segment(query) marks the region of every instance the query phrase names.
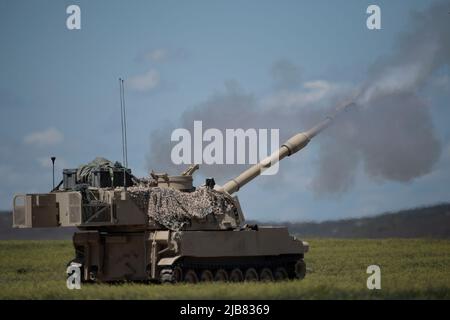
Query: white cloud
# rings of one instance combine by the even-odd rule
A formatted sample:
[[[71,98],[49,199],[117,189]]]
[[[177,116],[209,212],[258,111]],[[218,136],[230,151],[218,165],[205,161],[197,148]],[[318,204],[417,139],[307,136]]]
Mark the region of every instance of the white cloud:
[[[303,86],[303,87],[307,89],[320,91],[322,93],[326,93],[333,88],[333,86],[330,82],[323,80],[316,80],[314,81],[309,81],[304,83]]]
[[[160,62],[166,60],[168,57],[168,52],[167,50],[162,48],[158,48],[146,53],[145,56],[145,58],[154,62]]]
[[[160,81],[160,77],[159,72],[153,69],[151,69],[145,73],[141,75],[137,75],[130,78],[127,81],[130,87],[135,90],[141,92],[150,91],[154,89],[159,85]]]
[[[154,49],[144,52],[138,55],[137,59],[142,62],[143,61],[154,63],[161,63],[170,61],[174,61],[181,60],[185,59],[188,55],[185,49],[179,48],[154,48]]]
[[[330,96],[338,92],[342,88],[338,85],[324,80],[317,80],[313,81],[310,81],[303,83],[303,88],[299,90],[285,90],[279,91],[272,95],[263,99],[262,101],[262,105],[267,108],[292,107],[302,107],[317,102]]]
[[[24,143],[26,144],[40,146],[48,146],[55,145],[60,143],[64,140],[64,136],[60,131],[55,128],[47,128],[46,130],[33,132],[29,134],[24,137]]]

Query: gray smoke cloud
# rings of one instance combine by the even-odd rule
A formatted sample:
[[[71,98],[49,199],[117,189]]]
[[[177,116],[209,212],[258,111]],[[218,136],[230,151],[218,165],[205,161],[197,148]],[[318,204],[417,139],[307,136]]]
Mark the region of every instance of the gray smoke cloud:
[[[361,88],[336,85],[322,80],[301,83],[300,69],[285,59],[275,63],[271,70],[277,92],[269,97],[258,97],[246,92],[235,82],[227,83],[224,92],[214,94],[207,100],[184,113],[178,123],[165,126],[151,134],[151,147],[148,157],[148,167],[173,174],[181,172],[185,167],[175,166],[169,157],[174,143],[170,143],[170,135],[175,128],[192,129],[194,120],[202,120],[204,129],[211,128],[280,128],[281,142],[295,133],[312,125],[338,104],[352,96],[356,98],[357,107],[338,119],[336,123],[311,143],[321,143],[314,174],[310,187],[319,194],[343,192],[351,187],[358,168],[362,167],[368,176],[381,181],[385,180],[406,182],[431,172],[441,153],[441,146],[432,123],[430,108],[418,93],[428,82],[435,72],[450,62],[450,7],[450,1],[441,1],[422,12],[413,14],[409,32],[400,36],[391,56],[382,59],[369,68],[366,81]],[[205,176],[213,176],[221,179],[230,178],[248,166],[237,165],[202,165],[201,170]]]
[[[348,189],[352,184],[356,169],[361,162],[366,173],[374,179],[407,182],[430,172],[441,154],[441,145],[436,136],[430,114],[429,108],[423,100],[414,93],[402,91],[386,95],[374,97],[362,108],[353,110],[340,119],[338,123],[325,132],[319,153],[319,161],[312,187],[317,193],[331,193],[342,192]]]
[[[171,151],[176,142],[171,143],[170,139],[172,131],[177,128],[186,128],[193,134],[193,122],[201,119],[204,131],[209,128],[216,128],[223,132],[227,129],[243,128],[245,130],[249,128],[284,128],[291,129],[280,131],[280,136],[285,138],[299,130],[299,123],[298,119],[288,117],[291,112],[285,113],[280,113],[272,109],[263,111],[258,99],[252,94],[245,92],[236,81],[230,81],[225,84],[225,90],[215,94],[202,103],[192,109],[188,110],[183,113],[179,122],[175,125],[166,125],[151,134],[151,149],[147,157],[149,169],[177,174],[184,170],[188,166],[184,165],[174,165],[171,159]],[[205,176],[212,176],[219,179],[231,178],[238,173],[248,167],[248,165],[210,165],[202,164],[200,172]],[[248,159],[248,153],[249,149],[247,147],[247,152],[246,159]],[[205,141],[204,146],[208,144]]]
[[[450,7],[450,1],[442,1],[431,6],[426,11],[413,13],[411,19],[410,32],[400,35],[392,55],[382,59],[369,68],[367,79],[355,101],[362,108],[326,132],[327,141],[322,144],[320,159],[312,187],[319,193],[324,192],[332,193],[346,190],[351,184],[358,162],[362,160],[365,171],[371,176],[380,179],[406,182],[430,172],[441,153],[441,145],[435,134],[429,108],[425,101],[419,97],[418,93],[438,69],[450,64],[450,18],[448,14]]]
[[[423,12],[413,12],[411,15],[410,32],[400,35],[397,42],[392,55],[382,58],[369,69],[369,77],[357,101],[362,104],[367,103],[379,96],[384,95],[395,94],[401,91],[416,91],[427,82],[435,71],[445,65],[449,65],[450,57],[450,18],[449,14],[450,6],[450,2],[446,0],[435,3]]]

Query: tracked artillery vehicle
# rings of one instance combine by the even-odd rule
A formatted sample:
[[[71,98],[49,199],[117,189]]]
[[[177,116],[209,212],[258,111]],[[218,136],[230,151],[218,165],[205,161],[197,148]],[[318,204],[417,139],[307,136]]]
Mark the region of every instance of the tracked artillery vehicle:
[[[199,167],[192,167],[177,177],[152,172],[150,178],[138,179],[133,176],[130,170],[101,158],[84,167],[63,170],[63,181],[49,193],[15,195],[13,203],[13,225],[18,228],[75,227],[79,229],[72,237],[76,255],[69,265],[80,268],[82,281],[108,282],[117,281],[194,282],[203,281],[266,281],[304,278],[306,273],[304,258],[309,248],[308,244],[290,235],[286,227],[247,225],[237,197],[235,193],[263,172],[284,158],[292,155],[306,146],[312,138],[332,123],[333,119],[350,105],[346,105],[336,109],[334,113],[309,130],[293,136],[271,155],[221,186],[215,184],[214,179],[206,179],[205,184],[197,188],[193,186],[192,174]]]

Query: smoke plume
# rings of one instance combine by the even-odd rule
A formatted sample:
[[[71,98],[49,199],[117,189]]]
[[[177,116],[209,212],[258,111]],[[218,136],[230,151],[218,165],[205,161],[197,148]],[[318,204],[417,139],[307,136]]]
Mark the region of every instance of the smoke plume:
[[[419,91],[426,85],[435,72],[450,63],[450,18],[448,14],[450,7],[450,1],[443,1],[433,5],[423,12],[413,14],[411,18],[410,32],[400,35],[392,55],[385,57],[369,68],[367,80],[356,99],[359,109],[327,132],[327,141],[322,144],[319,164],[313,184],[314,189],[319,192],[331,192],[344,191],[350,184],[358,163],[355,159],[362,160],[366,174],[380,179],[406,182],[430,172],[441,153],[441,145],[436,136],[431,117],[429,107],[419,95]]]
[[[362,167],[367,175],[378,180],[406,182],[431,172],[441,153],[441,146],[434,129],[429,106],[420,95],[420,91],[439,70],[450,62],[450,2],[442,1],[421,12],[412,15],[408,33],[400,35],[391,55],[383,58],[370,67],[367,73],[367,79],[361,87],[335,84],[322,80],[299,83],[301,78],[300,69],[285,60],[275,63],[272,70],[276,90],[270,97],[258,97],[246,92],[235,83],[228,83],[224,92],[215,94],[194,108],[185,112],[177,125],[168,125],[151,134],[151,147],[148,157],[149,168],[176,174],[184,169],[172,164],[170,157],[171,147],[170,136],[173,129],[180,128],[192,129],[194,120],[203,120],[203,128],[280,128],[280,142],[297,132],[306,129],[324,116],[335,106],[352,96],[358,106],[338,119],[337,123],[324,132],[314,143],[320,143],[318,159],[310,187],[318,193],[337,193],[345,191],[352,185],[357,168]],[[229,179],[246,167],[237,165],[202,165],[201,170],[205,175]],[[291,174],[301,171],[303,166],[296,166]]]

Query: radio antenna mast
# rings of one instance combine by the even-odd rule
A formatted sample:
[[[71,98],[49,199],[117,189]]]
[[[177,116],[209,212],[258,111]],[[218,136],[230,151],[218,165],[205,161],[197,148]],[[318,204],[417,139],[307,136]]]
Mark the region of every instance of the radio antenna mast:
[[[125,107],[124,86],[124,80],[121,78],[119,78],[120,95],[121,117],[122,140],[122,145],[123,167],[123,182],[125,190],[126,190],[127,185],[126,184],[126,171],[128,166],[127,149],[127,137],[126,130],[127,132],[126,121],[126,111]]]

